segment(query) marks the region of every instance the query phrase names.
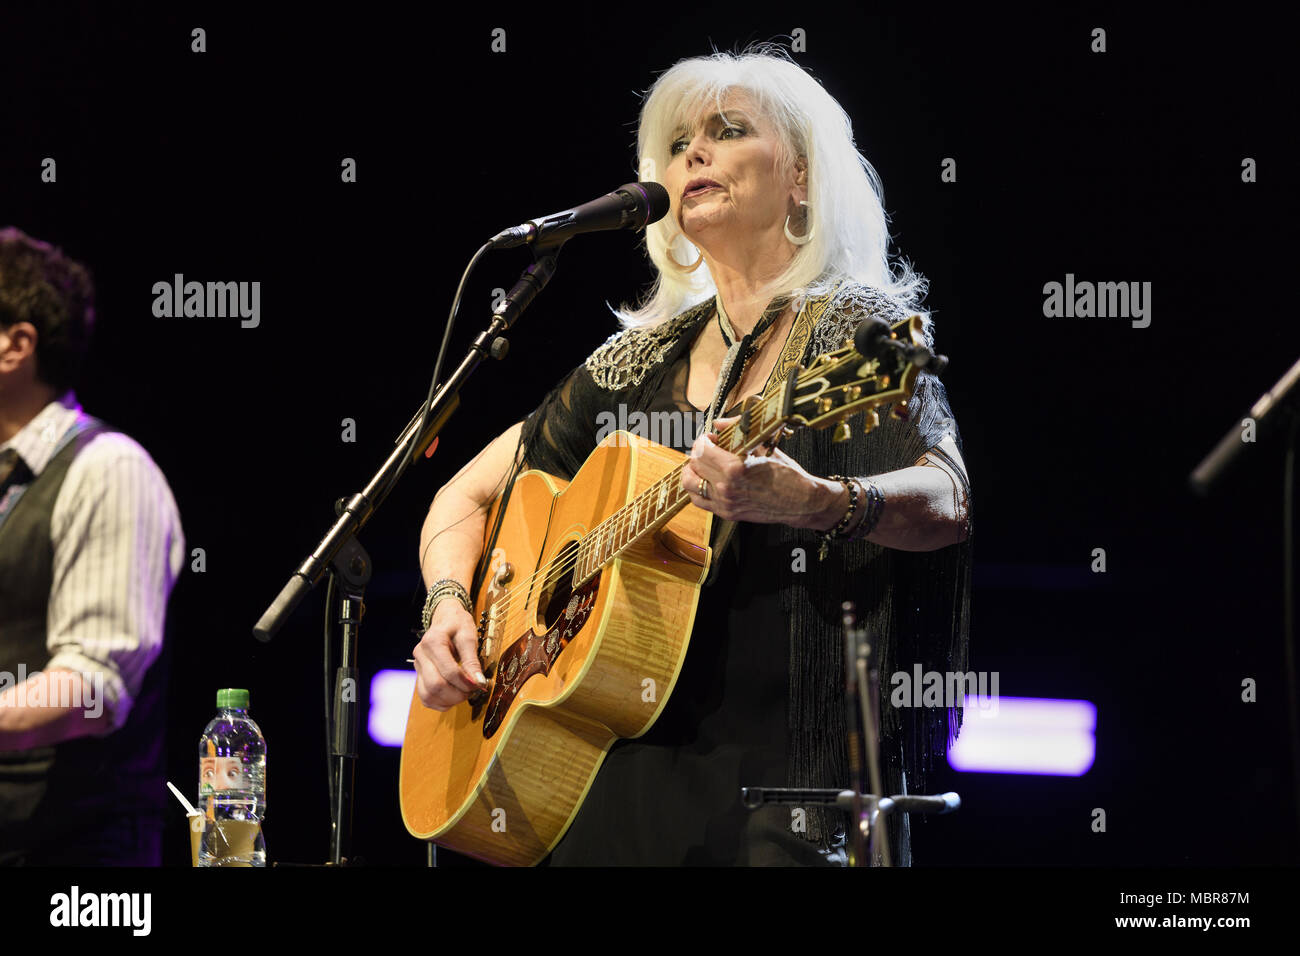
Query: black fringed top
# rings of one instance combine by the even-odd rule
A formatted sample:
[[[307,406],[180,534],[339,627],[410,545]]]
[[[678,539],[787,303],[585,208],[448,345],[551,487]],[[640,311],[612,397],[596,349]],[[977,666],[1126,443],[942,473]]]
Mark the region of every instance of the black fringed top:
[[[964,542],[928,554],[901,552],[866,542],[840,542],[823,563],[817,560],[819,540],[812,531],[774,524],[741,523],[725,541],[701,595],[687,657],[672,696],[654,726],[640,738],[615,743],[566,835],[545,862],[560,865],[844,865],[844,815],[837,811],[782,807],[743,808],[741,786],[849,787],[840,602],[853,599],[879,650],[885,786],[890,793],[921,791],[926,771],[943,755],[960,724],[960,707],[896,708],[888,703],[891,673],[967,670],[971,531]],[[618,332],[556,386],[525,422],[522,438],[526,465],[570,480],[620,412],[673,412],[683,422],[701,426],[705,415],[686,400],[690,345],[715,313],[711,299],[654,328]],[[874,475],[911,466],[926,452],[947,459],[935,446],[947,435],[961,441],[942,383],[922,372],[904,422],[879,409],[881,426],[863,436],[856,416],[852,440],[832,444],[830,431],[799,430],[780,447],[812,474]],[[868,287],[841,281],[830,294],[806,299],[772,376],[783,379],[791,360],[805,365],[818,354],[840,347],[869,314],[895,322],[908,315],[891,297]],[[894,864],[911,862],[906,817],[890,826]],[[688,452],[696,431],[662,429],[650,438]],[[714,519],[715,546],[724,523]]]

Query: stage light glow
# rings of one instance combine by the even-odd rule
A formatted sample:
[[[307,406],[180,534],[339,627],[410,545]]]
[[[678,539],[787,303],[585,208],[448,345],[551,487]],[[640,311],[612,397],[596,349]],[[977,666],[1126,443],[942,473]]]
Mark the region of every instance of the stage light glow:
[[[378,671],[372,679],[370,691],[370,708],[367,725],[369,735],[374,742],[383,746],[401,747],[415,686],[415,674],[413,670],[390,670]]]
[[[1091,768],[1095,759],[1096,707],[1090,701],[1010,697],[983,700],[967,696],[960,735],[948,754],[948,762],[956,771],[971,772],[1081,776]]]

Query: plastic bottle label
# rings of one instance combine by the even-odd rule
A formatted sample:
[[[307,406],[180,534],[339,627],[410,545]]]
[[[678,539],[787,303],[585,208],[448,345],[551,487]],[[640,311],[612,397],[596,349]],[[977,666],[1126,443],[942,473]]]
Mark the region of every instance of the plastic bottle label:
[[[200,757],[200,793],[204,795],[223,790],[244,790],[251,789],[252,783],[243,766],[241,759],[237,757]]]

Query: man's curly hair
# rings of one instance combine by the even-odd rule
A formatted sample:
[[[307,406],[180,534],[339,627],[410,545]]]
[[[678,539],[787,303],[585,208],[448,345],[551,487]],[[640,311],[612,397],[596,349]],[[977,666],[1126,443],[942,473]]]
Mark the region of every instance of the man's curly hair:
[[[76,387],[88,348],[94,320],[94,288],[90,273],[83,265],[65,256],[60,249],[30,237],[17,228],[0,228],[0,329],[6,329],[19,322],[29,322],[37,329],[36,372],[38,379],[61,392]]]

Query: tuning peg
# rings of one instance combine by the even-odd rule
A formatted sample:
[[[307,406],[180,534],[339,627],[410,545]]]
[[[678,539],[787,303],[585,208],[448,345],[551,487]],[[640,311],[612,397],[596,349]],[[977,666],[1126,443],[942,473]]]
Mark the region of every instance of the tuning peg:
[[[870,409],[866,411],[862,428],[864,434],[868,434],[880,425],[880,420],[878,412],[874,409]]]
[[[900,401],[891,407],[890,414],[894,419],[902,421],[907,421],[910,413],[906,401]]]
[[[851,437],[851,429],[846,421],[841,421],[835,428],[832,438],[832,442],[837,443],[848,441]]]

